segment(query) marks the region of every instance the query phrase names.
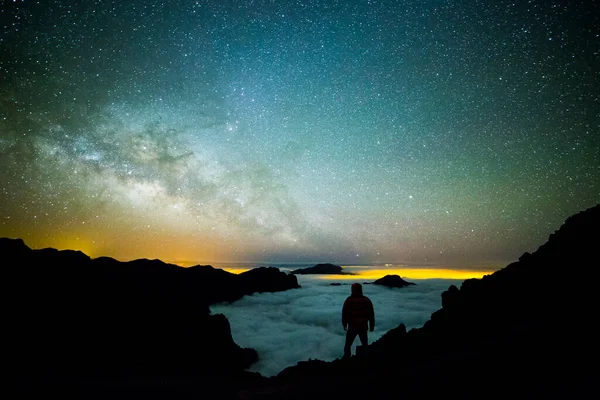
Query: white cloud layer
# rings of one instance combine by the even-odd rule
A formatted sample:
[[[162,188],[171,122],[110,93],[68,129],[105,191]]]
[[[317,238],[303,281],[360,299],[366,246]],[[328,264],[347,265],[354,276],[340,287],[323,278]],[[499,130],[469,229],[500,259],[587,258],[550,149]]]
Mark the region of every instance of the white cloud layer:
[[[224,314],[230,321],[234,342],[243,347],[252,347],[259,352],[259,361],[250,367],[250,371],[259,372],[266,376],[274,376],[287,367],[310,358],[331,361],[342,356],[345,337],[341,322],[341,311],[344,300],[350,295],[350,285],[353,280],[345,280],[341,286],[330,286],[331,280],[324,280],[314,276],[298,276],[299,283],[303,288],[275,293],[265,293],[248,296],[230,304],[220,304],[211,306],[211,312]],[[412,280],[416,285],[403,288],[390,288],[373,285],[363,285],[364,294],[372,300],[375,311],[376,326],[374,332],[369,332],[369,343],[374,342],[388,331],[403,322],[408,329],[422,326],[432,313],[441,307],[441,293],[452,284],[460,284],[459,280],[429,279],[427,280]],[[352,350],[354,354],[360,341],[356,338]],[[365,278],[355,280],[363,284]]]

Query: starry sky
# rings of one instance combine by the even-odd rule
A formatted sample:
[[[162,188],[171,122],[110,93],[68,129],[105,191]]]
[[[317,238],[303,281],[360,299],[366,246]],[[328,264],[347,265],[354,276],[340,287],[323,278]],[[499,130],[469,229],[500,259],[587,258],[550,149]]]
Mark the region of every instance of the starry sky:
[[[105,255],[124,260],[144,257],[164,260],[371,263],[398,263],[464,267],[503,266],[544,243],[567,217],[600,202],[600,7],[596,1],[367,0],[57,1],[13,0],[0,3],[0,236],[21,237],[29,246],[79,249],[94,257]]]

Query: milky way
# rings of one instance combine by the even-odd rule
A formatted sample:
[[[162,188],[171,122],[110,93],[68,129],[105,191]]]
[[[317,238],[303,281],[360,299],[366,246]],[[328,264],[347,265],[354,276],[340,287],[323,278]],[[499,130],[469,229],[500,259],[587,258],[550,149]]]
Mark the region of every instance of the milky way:
[[[399,262],[476,267],[485,264],[502,265],[541,245],[566,217],[600,202],[600,24],[598,3],[590,1],[238,1],[81,1],[13,1],[0,4],[3,31],[0,37],[0,236],[21,237],[32,247],[78,248],[93,256],[107,255],[122,259],[143,257],[170,260],[229,261],[324,261],[350,263]]]

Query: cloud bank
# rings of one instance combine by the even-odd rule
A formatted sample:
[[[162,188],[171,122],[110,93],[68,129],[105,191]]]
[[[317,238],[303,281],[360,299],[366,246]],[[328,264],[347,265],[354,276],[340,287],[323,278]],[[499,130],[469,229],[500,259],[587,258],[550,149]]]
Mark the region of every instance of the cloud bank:
[[[352,281],[345,280],[341,286],[330,286],[331,280],[325,280],[312,276],[297,276],[302,288],[283,292],[257,294],[245,297],[230,304],[219,304],[211,307],[211,312],[224,314],[230,321],[233,338],[241,347],[252,347],[259,352],[259,361],[250,367],[250,371],[258,372],[266,376],[274,376],[285,368],[310,358],[331,361],[342,356],[345,336],[341,323],[341,311],[344,300],[350,295],[350,285]],[[410,329],[422,326],[432,313],[441,307],[441,293],[451,285],[460,281],[441,279],[429,279],[427,280],[412,280],[416,285],[399,289],[367,285],[363,286],[364,292],[374,303],[376,323],[375,331],[369,334],[369,343],[376,341],[389,330],[403,323]],[[354,355],[360,340],[356,338],[352,350]],[[356,278],[361,283],[364,279]]]

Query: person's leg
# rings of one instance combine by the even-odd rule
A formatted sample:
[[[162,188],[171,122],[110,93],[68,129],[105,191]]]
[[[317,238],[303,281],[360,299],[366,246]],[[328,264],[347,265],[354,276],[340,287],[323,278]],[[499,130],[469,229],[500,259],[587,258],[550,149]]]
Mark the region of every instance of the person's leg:
[[[358,335],[360,339],[361,345],[361,356],[366,356],[368,351],[368,335],[367,330],[362,330],[358,332]],[[358,348],[357,350],[357,356],[358,354]]]
[[[347,331],[345,344],[344,349],[344,358],[347,358],[351,356],[351,347],[355,339],[358,332],[357,332],[349,327],[348,327]]]
[[[367,330],[362,330],[358,332],[358,333],[361,343],[365,348],[366,349],[368,345],[368,335]]]

